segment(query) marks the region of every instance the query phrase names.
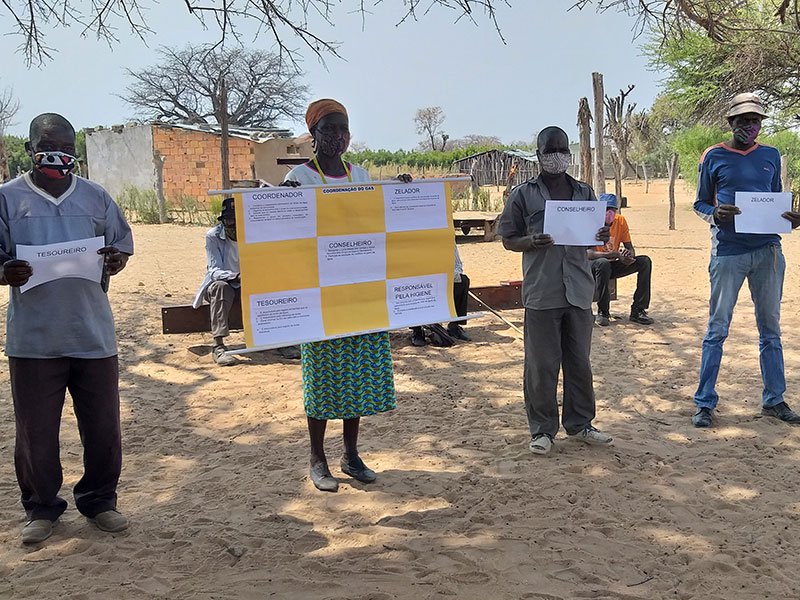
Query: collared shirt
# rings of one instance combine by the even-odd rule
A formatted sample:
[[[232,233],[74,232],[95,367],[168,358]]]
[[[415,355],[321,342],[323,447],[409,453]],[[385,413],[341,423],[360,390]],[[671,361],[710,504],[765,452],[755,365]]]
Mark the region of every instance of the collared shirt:
[[[722,256],[743,254],[771,245],[780,246],[780,236],[776,234],[762,234],[740,233],[735,231],[734,220],[720,223],[715,222],[713,215],[715,207],[719,204],[735,204],[735,192],[781,192],[781,180],[780,152],[774,147],[757,143],[745,151],[736,150],[722,143],[707,149],[701,158],[700,164],[696,199],[693,206],[695,213],[711,225],[712,239],[711,255]]]
[[[196,295],[193,305],[196,309],[202,304],[205,291],[213,281],[228,281],[233,288],[241,287],[238,279],[240,275],[240,266],[237,242],[227,237],[224,230],[224,226],[221,222],[206,233],[205,245],[207,260],[207,269],[206,274]]]
[[[67,357],[93,359],[110,357],[117,353],[116,340],[113,317],[107,296],[99,283],[79,278],[61,278],[34,287],[23,293],[16,287],[10,287],[10,299],[7,311],[6,355],[19,358],[48,358]],[[74,175],[68,189],[56,199],[38,187],[27,174],[0,186],[0,263],[15,258],[17,245],[43,245],[101,236],[105,237],[105,243],[127,254],[133,254],[133,242],[130,228],[115,202],[99,185]]]
[[[522,253],[523,273],[522,298],[525,308],[543,310],[567,307],[571,305],[583,309],[590,309],[594,291],[594,282],[586,252],[587,248],[582,246],[562,246],[558,245],[544,250],[527,250]],[[513,189],[500,218],[498,233],[504,238],[520,237],[543,233],[545,202],[552,199],[545,183],[538,178],[533,178]],[[591,187],[566,175],[573,190],[572,198],[566,199],[576,201],[597,200]]]

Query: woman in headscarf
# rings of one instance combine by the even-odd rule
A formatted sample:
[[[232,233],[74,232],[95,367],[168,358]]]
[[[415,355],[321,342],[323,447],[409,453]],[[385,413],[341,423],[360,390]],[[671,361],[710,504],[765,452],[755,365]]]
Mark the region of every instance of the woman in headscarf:
[[[359,455],[357,442],[361,417],[391,410],[396,406],[392,363],[388,333],[382,332],[303,344],[301,348],[304,400],[311,446],[310,477],[315,486],[321,491],[338,491],[338,483],[329,470],[324,450],[324,436],[328,419],[343,419],[344,454],[340,462],[341,471],[361,482],[370,483],[376,479],[375,472],[366,466]],[[345,107],[335,100],[323,99],[309,104],[305,120],[313,139],[314,157],[309,161],[292,169],[282,184],[287,186],[362,183],[370,181],[369,173],[363,168],[346,162],[342,157],[350,142],[349,120]],[[412,180],[408,174],[398,178],[406,182]]]

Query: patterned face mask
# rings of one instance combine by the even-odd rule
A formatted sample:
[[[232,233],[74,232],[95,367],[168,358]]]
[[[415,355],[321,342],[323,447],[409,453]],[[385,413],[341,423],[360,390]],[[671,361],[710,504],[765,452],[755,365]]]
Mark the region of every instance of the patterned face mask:
[[[564,152],[543,154],[540,156],[542,172],[555,175],[565,173],[571,163],[571,154]]]
[[[315,139],[317,149],[320,154],[331,157],[339,156],[345,153],[350,144],[350,135],[344,135],[320,133]]]
[[[733,135],[736,140],[746,145],[752,144],[760,133],[761,125],[759,124],[755,124],[744,127],[736,127],[733,131]]]
[[[43,151],[33,153],[33,162],[35,167],[48,177],[55,179],[61,179],[66,177],[74,170],[77,160],[74,156],[58,151]]]

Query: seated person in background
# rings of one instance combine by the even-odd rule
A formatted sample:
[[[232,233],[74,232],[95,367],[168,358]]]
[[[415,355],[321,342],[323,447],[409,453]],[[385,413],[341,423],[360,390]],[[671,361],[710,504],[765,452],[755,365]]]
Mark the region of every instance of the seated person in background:
[[[609,317],[610,299],[608,285],[610,279],[614,279],[638,273],[636,290],[633,297],[630,315],[630,320],[637,323],[648,325],[655,321],[646,314],[650,302],[651,276],[652,264],[649,257],[642,255],[637,256],[631,240],[628,225],[625,218],[618,211],[617,197],[613,194],[601,194],[598,199],[606,202],[607,207],[605,223],[610,227],[610,240],[604,245],[587,250],[595,283],[598,308],[597,324],[601,326],[609,326]]]
[[[233,356],[224,354],[227,350],[223,339],[229,335],[229,313],[235,301],[241,298],[239,256],[237,242],[235,211],[233,198],[224,198],[221,214],[217,219],[221,222],[206,233],[207,272],[193,303],[193,307],[198,308],[204,300],[210,304],[210,318],[214,343],[212,355],[216,363],[223,366],[234,365],[237,361]],[[299,358],[299,351],[295,346],[278,349],[285,358]]]
[[[457,316],[466,316],[470,280],[463,272],[463,266],[456,244],[455,251],[454,285],[453,289],[454,303]],[[444,338],[437,329],[442,329],[440,325],[431,326],[431,338],[435,345],[452,346],[452,338],[471,342],[471,339],[464,330],[461,322],[449,322],[446,331],[450,339]],[[415,346],[424,346],[426,342],[423,326],[412,327],[411,343]]]

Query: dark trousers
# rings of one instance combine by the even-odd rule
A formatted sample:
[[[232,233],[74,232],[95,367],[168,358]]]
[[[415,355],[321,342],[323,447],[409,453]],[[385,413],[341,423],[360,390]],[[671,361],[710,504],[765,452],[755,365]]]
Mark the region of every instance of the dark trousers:
[[[455,311],[457,316],[466,316],[467,314],[468,296],[470,281],[466,274],[461,274],[461,281],[454,283],[453,291]],[[465,322],[454,322],[453,325],[462,324]]]
[[[636,290],[633,297],[631,308],[632,312],[638,309],[645,310],[649,308],[651,292],[651,281],[652,263],[649,256],[635,256],[635,261],[629,265],[624,265],[618,260],[610,261],[604,258],[599,258],[591,261],[591,267],[595,282],[598,312],[605,315],[609,314],[610,302],[608,284],[609,280],[626,276],[634,273],[638,273]]]
[[[62,470],[59,453],[59,432],[66,389],[71,394],[84,452],[84,474],[73,490],[76,507],[84,515],[91,518],[101,512],[116,509],[116,490],[122,462],[118,385],[118,356],[100,359],[55,358],[45,359],[8,358],[16,424],[15,467],[23,504],[29,520],[44,519],[55,520],[66,510],[67,502],[58,496],[62,483]]]
[[[562,422],[567,434],[578,433],[591,423],[595,416],[595,400],[590,362],[590,354],[593,317],[590,309],[571,307],[543,310],[525,309],[524,326],[524,399],[531,436],[547,434],[554,438],[559,428],[559,413],[557,401],[557,386],[560,369],[563,373],[563,397]]]
[[[213,337],[225,337],[229,335],[229,314],[234,302],[241,294],[241,287],[235,288],[227,282],[219,280],[211,283],[206,290],[205,294],[210,306],[210,310],[211,332]]]

